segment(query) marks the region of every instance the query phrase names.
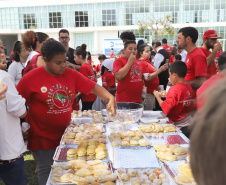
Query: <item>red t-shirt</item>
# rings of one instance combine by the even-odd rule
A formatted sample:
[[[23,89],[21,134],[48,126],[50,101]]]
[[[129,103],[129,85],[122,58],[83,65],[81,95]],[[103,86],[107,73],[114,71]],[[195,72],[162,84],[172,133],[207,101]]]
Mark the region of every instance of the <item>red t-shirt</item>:
[[[194,50],[187,54],[187,56],[185,60],[185,62],[187,66],[187,73],[185,77],[185,81],[190,81],[195,80],[197,76],[207,77],[207,62],[206,57],[200,48],[196,47]]]
[[[63,74],[55,76],[53,76],[46,72],[43,66],[41,66],[33,70],[24,76],[17,85],[17,89],[20,95],[26,99],[26,102],[29,102],[29,107],[27,116],[27,120],[31,127],[28,131],[28,149],[32,150],[45,149],[43,150],[51,149],[55,149],[59,144],[62,136],[71,119],[72,105],[73,104],[76,92],[80,92],[88,94],[92,91],[96,83],[86,78],[74,69],[66,68]]]
[[[163,49],[165,49],[170,55],[170,53],[172,49],[172,47],[166,44],[163,45]]]
[[[80,73],[84,75],[86,77],[95,82],[96,82],[96,78],[93,68],[88,63],[84,63],[80,68]],[[85,102],[94,102],[96,100],[97,96],[95,94],[91,93],[87,95],[86,94],[82,94],[82,101]]]
[[[212,64],[211,63],[207,69],[207,79],[208,79],[214,75],[216,74],[216,70],[215,59]],[[211,53],[211,52],[202,47],[200,47],[200,50],[201,48],[204,53],[207,58]]]
[[[145,73],[152,73],[156,71],[156,70],[154,66],[149,60],[150,59],[143,59],[139,61],[140,64],[142,68],[142,72]],[[154,90],[158,90],[159,82],[158,76],[156,76],[153,80],[149,81],[145,81],[144,79],[145,86],[147,87],[147,93],[153,94],[153,93]]]
[[[166,100],[161,104],[161,107],[163,111],[169,118],[170,119],[175,122],[183,119],[190,115],[189,114],[194,108],[194,95],[193,91],[191,87],[188,83],[178,83],[170,88],[167,94]]]
[[[39,54],[35,55],[34,55],[31,60],[30,60],[26,66],[22,71],[22,76],[23,76],[29,72],[30,71],[38,67],[37,64],[37,60],[38,56],[42,56]]]
[[[116,101],[119,102],[141,102],[142,100],[141,96],[142,96],[143,83],[142,76],[142,71],[138,61],[135,61],[127,74],[124,79],[118,81],[118,83],[116,95]],[[127,64],[128,60],[128,58],[122,57],[115,59],[114,65],[113,63],[114,74],[117,72]]]
[[[108,89],[108,87],[116,87],[115,81],[115,77],[114,76],[111,72],[107,71],[105,71],[105,72],[102,76],[102,85],[107,91]],[[114,93],[111,94],[115,95],[115,91]]]
[[[89,64],[92,64],[92,60],[90,60],[92,59],[88,60]]]
[[[101,70],[101,65],[103,64],[98,64],[95,68],[96,73],[97,72],[100,72]]]
[[[222,79],[224,76],[221,74],[217,74],[213,76],[202,84],[202,86],[198,89],[196,93],[197,97],[197,107],[199,111],[206,103],[208,99],[208,92],[206,95],[206,93],[210,87],[211,87],[216,84],[218,80]]]
[[[109,54],[110,56],[111,59],[114,54],[114,51],[112,49]]]
[[[170,64],[174,62],[174,55],[171,55],[170,58]]]

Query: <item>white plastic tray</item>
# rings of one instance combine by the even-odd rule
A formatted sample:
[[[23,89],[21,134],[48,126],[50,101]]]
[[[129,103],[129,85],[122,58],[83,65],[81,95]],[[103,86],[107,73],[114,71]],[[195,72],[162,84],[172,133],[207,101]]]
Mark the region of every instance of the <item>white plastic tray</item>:
[[[158,160],[156,156],[154,148],[149,149],[143,148],[139,148],[138,150],[130,149],[122,149],[118,147],[115,147],[114,150],[114,157],[113,166],[116,170],[117,169],[121,167],[128,168],[156,168],[160,167]]]

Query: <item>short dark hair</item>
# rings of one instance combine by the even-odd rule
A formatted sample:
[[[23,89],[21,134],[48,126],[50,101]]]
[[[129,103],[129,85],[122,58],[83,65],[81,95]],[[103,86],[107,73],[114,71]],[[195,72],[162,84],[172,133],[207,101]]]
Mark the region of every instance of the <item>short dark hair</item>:
[[[21,41],[17,41],[14,43],[13,52],[14,53],[12,59],[13,59],[17,62],[21,61],[20,60],[20,56],[19,53],[20,55],[22,48],[21,50],[22,45]]]
[[[143,45],[144,43],[145,45],[144,40],[139,40],[137,43],[137,51],[139,47],[139,46]]]
[[[82,44],[81,47],[75,50],[75,53],[77,56],[82,55],[82,59],[85,59],[87,54],[86,47],[87,49],[87,45],[86,44]]]
[[[167,44],[167,39],[165,38],[163,38],[162,41],[163,44]]]
[[[224,52],[219,56],[218,60],[218,64],[219,68],[221,71],[225,69],[226,67],[226,51]]]
[[[187,68],[186,64],[182,61],[177,61],[173,62],[171,65],[170,63],[169,70],[172,74],[175,73],[179,76],[177,77],[184,78],[186,76],[187,72]]]
[[[59,42],[55,40],[47,40],[43,45],[41,49],[41,53],[43,57],[45,57],[47,61],[50,61],[55,55],[66,54],[66,50],[64,46]]]
[[[120,36],[121,41],[122,40],[124,39],[131,40],[136,40],[134,33],[130,31],[124,31],[126,32],[122,32]]]
[[[158,47],[161,46],[161,42],[159,40],[155,40],[153,41],[152,42],[152,46]]]
[[[177,61],[181,61],[182,57],[180,54],[177,54],[174,56]]]
[[[155,55],[154,56],[156,55],[156,52],[155,51],[151,51],[151,56]]]
[[[196,42],[198,38],[198,32],[196,28],[192,27],[183,27],[185,28],[181,28],[178,32],[178,33],[182,33],[182,34],[186,39],[189,35],[191,38],[193,43],[197,43]]]
[[[136,44],[136,41],[134,40],[129,40],[125,42],[124,49],[126,49],[127,48],[129,44]]]
[[[69,31],[66,29],[61,29],[59,32],[59,36],[60,38],[60,33],[67,33],[69,37]]]
[[[104,60],[108,58],[103,54],[100,54],[102,55],[99,55],[98,60]]]
[[[141,55],[141,53],[145,52],[144,51],[145,46],[146,47],[150,47],[146,44],[141,44],[143,45],[140,45],[137,52],[140,59]]]

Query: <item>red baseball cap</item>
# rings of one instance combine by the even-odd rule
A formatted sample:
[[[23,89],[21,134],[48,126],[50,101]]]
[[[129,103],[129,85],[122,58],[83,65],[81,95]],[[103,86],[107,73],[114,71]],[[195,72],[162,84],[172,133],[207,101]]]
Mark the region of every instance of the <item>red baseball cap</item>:
[[[203,38],[203,39],[208,38],[221,38],[223,37],[218,37],[218,35],[216,31],[214,30],[208,30],[204,33]]]

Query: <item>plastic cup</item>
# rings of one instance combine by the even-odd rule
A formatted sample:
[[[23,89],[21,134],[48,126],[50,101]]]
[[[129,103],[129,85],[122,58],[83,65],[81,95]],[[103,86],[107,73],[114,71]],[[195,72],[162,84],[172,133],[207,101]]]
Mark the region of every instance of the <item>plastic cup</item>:
[[[27,122],[23,122],[22,124],[22,128],[21,126],[23,132],[26,132],[30,127],[30,126]]]
[[[143,73],[145,81],[146,80],[148,80],[149,73]]]

